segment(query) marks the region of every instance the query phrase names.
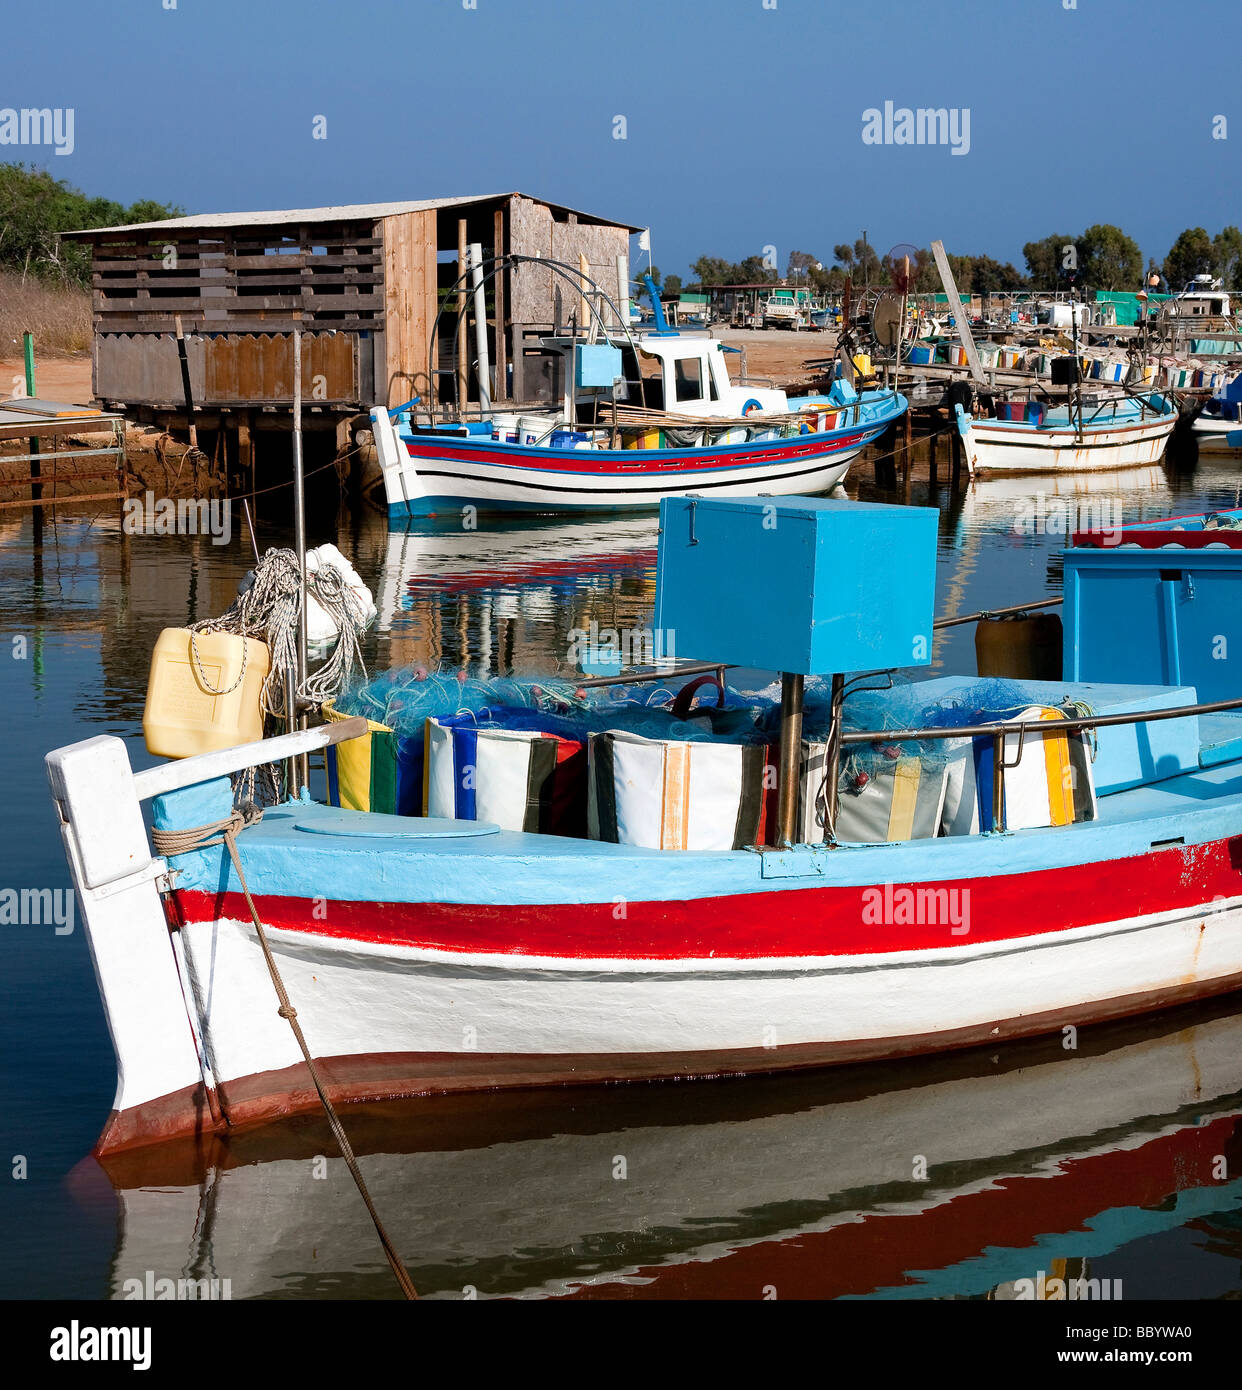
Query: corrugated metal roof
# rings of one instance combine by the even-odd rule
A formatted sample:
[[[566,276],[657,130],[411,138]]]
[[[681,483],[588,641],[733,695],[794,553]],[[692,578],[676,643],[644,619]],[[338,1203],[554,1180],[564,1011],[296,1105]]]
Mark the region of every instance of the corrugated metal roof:
[[[69,238],[124,232],[149,231],[208,230],[252,226],[270,227],[285,224],[316,223],[375,219],[412,212],[427,211],[483,203],[497,203],[514,196],[529,197],[559,211],[570,212],[593,221],[626,228],[633,232],[642,231],[640,227],[615,221],[528,195],[511,191],[498,194],[463,196],[412,201],[329,206],[303,209],[203,214],[134,224],[83,229],[62,233]]]

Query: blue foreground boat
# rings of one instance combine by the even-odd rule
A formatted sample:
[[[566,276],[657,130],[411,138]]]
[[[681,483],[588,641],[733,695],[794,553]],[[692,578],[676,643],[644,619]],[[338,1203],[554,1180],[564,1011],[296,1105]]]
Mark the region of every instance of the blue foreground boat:
[[[315,1086],[270,991],[277,970],[334,1102],[549,1084],[737,1074],[944,1051],[1140,1013],[1242,987],[1242,698],[1202,699],[1234,684],[1201,635],[1229,632],[1242,570],[1232,527],[1204,520],[1205,541],[1111,547],[1084,536],[1067,553],[1066,679],[902,678],[933,660],[936,511],[808,499],[668,498],[661,511],[655,629],[675,631],[679,655],[781,672],[781,698],[715,688],[719,710],[694,705],[704,689],[684,685],[662,731],[616,723],[569,687],[558,710],[448,707],[408,730],[331,708],[326,726],[132,771],[121,739],[98,737],[49,754],[49,775],[118,1061],[118,1090],[100,1151],[235,1128],[318,1105]],[[300,796],[256,813],[234,773],[327,748],[335,806]],[[192,668],[175,694],[178,718],[196,700]],[[1108,622],[1126,634],[1125,648],[1089,640]],[[220,705],[208,688],[200,702],[209,720]],[[1177,661],[1163,664],[1173,621]],[[140,809],[153,801],[151,837]]]

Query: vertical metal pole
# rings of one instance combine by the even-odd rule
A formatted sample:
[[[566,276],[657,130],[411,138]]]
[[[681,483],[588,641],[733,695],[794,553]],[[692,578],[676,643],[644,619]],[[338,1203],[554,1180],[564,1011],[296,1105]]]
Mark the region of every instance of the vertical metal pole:
[[[184,401],[187,414],[188,431],[191,447],[198,448],[194,408],[187,352],[181,315],[174,315],[175,335],[177,343]]]
[[[616,258],[618,281],[618,294],[617,305],[622,318],[621,329],[624,331],[629,329],[630,307],[628,264],[628,254],[619,254]]]
[[[799,802],[804,679],[802,675],[782,672],[781,726],[778,813],[778,845],[784,847],[796,843],[798,800]]]
[[[456,409],[459,419],[465,416],[468,394],[468,342],[465,326],[467,307],[466,275],[468,254],[467,237],[467,223],[464,218],[458,220],[458,253],[457,266],[459,287],[456,296],[457,322],[455,338],[457,351],[456,374]]]
[[[1004,784],[1004,734],[996,734],[993,740],[993,784],[992,789],[993,823],[992,827],[994,831],[1005,831]]]
[[[838,807],[838,790],[843,728],[843,708],[845,692],[845,677],[843,673],[833,673],[831,692],[831,721],[826,773],[826,839],[835,839],[835,829]]]
[[[1078,347],[1077,318],[1074,291],[1070,289],[1071,331],[1075,368],[1073,393],[1076,412],[1071,408],[1072,415],[1076,413],[1076,441],[1080,446],[1083,440],[1082,427],[1082,412],[1081,365]]]
[[[28,442],[31,459],[31,499],[35,516],[41,523],[41,502],[43,494],[41,478],[41,439],[35,436],[29,438]],[[28,331],[23,333],[23,343],[26,389],[27,397],[36,398],[33,334]]]
[[[302,423],[302,344],[300,328],[294,328],[293,335],[294,370],[293,430],[293,474],[295,550],[300,574],[300,597],[297,642],[297,668],[295,684],[295,697],[289,708],[290,728],[307,728],[306,713],[299,713],[296,706],[296,690],[306,681],[308,664],[306,622],[307,605],[306,584],[306,531]],[[298,758],[298,791],[308,783],[308,760],[305,753]]]

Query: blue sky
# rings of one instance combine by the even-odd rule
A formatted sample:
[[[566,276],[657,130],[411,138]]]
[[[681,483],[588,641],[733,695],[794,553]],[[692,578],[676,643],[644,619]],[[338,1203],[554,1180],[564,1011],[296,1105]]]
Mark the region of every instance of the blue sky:
[[[91,194],[178,202],[192,213],[498,192],[512,188],[651,228],[656,263],[682,273],[699,253],[739,259],[774,244],[783,270],[789,249],[809,250],[828,262],[833,244],[867,234],[878,250],[942,237],[950,250],[1020,261],[1024,241],[1115,221],[1159,260],[1184,226],[1242,224],[1242,0],[1043,0],[774,0],[664,0],[474,0],[364,0],[331,5],[309,0],[125,0],[44,0],[6,15],[0,107],[73,107],[74,153],[0,145],[0,159],[32,159]],[[885,104],[970,109],[970,153],[957,157],[945,146],[864,145],[862,112]],[[327,139],[312,140],[312,120],[327,117]],[[1213,139],[1215,117],[1227,118],[1227,139]],[[625,116],[627,139],[614,139],[615,116]]]

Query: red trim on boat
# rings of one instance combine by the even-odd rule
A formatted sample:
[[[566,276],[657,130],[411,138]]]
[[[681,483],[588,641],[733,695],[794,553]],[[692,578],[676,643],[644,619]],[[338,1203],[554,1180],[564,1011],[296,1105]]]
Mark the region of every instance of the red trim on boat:
[[[265,926],[309,935],[471,954],[490,953],[615,960],[859,956],[1013,941],[1172,910],[1209,908],[1214,900],[1242,895],[1242,836],[1198,846],[1172,846],[1131,858],[1054,869],[930,883],[809,888],[627,904],[624,922],[617,922],[615,902],[576,904],[393,903],[316,900],[254,893]],[[170,897],[171,925],[250,917],[242,894],[177,889]]]
[[[445,447],[445,441],[402,440],[414,464],[434,462],[448,464],[465,462],[533,471],[595,475],[618,478],[639,475],[705,471],[766,466],[784,460],[829,458],[846,449],[856,447],[878,431],[879,427],[825,442],[769,447],[761,442],[741,452],[702,456],[695,452],[665,449],[612,451],[588,450],[545,450],[539,452],[560,457],[540,457],[497,443],[487,448]]]

